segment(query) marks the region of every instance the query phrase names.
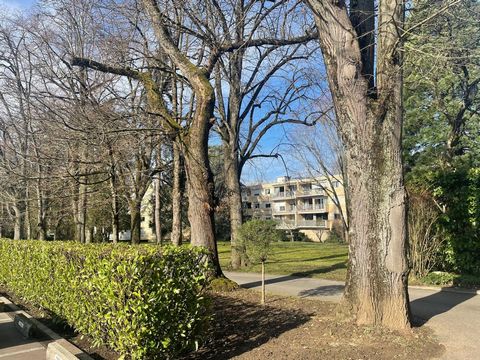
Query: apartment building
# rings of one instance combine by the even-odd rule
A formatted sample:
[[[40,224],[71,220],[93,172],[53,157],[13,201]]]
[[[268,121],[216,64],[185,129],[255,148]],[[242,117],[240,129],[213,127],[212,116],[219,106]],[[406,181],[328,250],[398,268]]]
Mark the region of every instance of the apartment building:
[[[258,218],[267,220],[271,219],[277,221],[279,229],[288,230],[297,230],[303,233],[312,241],[324,241],[336,223],[341,224],[341,217],[339,208],[331,198],[334,193],[338,198],[338,204],[345,215],[345,195],[342,181],[336,180],[328,181],[327,177],[296,179],[284,176],[271,183],[264,183],[244,186],[242,192],[242,200],[245,218]],[[340,179],[339,175],[334,178]]]

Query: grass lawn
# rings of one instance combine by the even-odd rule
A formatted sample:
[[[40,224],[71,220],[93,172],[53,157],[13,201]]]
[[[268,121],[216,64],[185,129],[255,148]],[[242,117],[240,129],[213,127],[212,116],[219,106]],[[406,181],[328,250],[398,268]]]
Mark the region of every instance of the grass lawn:
[[[339,244],[328,243],[288,242],[273,243],[273,249],[272,254],[266,264],[266,272],[269,274],[275,274],[290,275],[337,280],[345,281],[348,251],[348,246]],[[229,270],[230,256],[230,243],[222,241],[218,243],[218,249],[221,265],[224,270]],[[252,272],[261,272],[261,265],[253,265],[239,271]]]

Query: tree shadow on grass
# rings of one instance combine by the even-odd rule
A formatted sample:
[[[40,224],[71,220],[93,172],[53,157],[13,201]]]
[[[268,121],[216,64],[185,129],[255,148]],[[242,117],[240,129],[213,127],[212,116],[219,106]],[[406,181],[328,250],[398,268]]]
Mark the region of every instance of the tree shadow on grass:
[[[242,300],[237,300],[217,294],[214,298],[213,312],[215,313],[211,331],[211,337],[203,348],[196,352],[188,355],[183,359],[228,359],[249,351],[267,342],[271,339],[279,336],[283,333],[302,325],[308,321],[313,314],[306,313],[296,310],[287,310],[276,308],[268,305],[263,306]]]
[[[342,254],[338,254],[334,255],[320,256],[319,257],[303,259],[282,260],[277,260],[274,255],[272,258],[273,262],[276,263],[294,263],[296,262],[301,263],[314,261],[332,259],[341,259],[346,257]]]
[[[342,269],[346,269],[347,265],[347,261],[343,261],[336,263],[329,266],[322,267],[310,270],[292,273],[291,276],[298,277],[311,277],[314,275],[319,274],[323,274],[331,272],[337,270]]]

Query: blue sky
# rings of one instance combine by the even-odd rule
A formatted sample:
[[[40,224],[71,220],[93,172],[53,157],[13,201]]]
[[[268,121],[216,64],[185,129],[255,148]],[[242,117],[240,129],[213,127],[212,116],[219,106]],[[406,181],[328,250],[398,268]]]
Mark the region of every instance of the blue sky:
[[[37,0],[0,0],[0,3],[5,5],[10,8],[14,10],[21,10],[26,9],[32,6],[36,1]]]
[[[283,160],[279,158],[259,158],[246,164],[242,176],[242,181],[246,183],[265,181],[271,181],[280,176],[286,175],[295,176],[301,169],[298,168],[298,163],[290,156],[293,149],[288,146],[278,146],[283,143],[288,142],[284,133],[292,130],[292,125],[273,127],[261,141],[258,148],[254,153],[262,153],[267,154],[272,152],[280,152],[283,156]],[[0,4],[5,5],[13,11],[23,11],[28,9],[38,2],[35,0],[0,0]],[[213,144],[218,143],[218,139],[211,139]]]

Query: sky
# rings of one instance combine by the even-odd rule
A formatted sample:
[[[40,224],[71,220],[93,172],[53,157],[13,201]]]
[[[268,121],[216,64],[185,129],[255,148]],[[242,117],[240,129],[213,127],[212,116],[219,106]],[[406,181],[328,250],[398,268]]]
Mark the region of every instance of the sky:
[[[10,9],[12,11],[22,11],[26,10],[36,3],[36,0],[0,0],[0,3],[4,9],[5,8]]]
[[[267,154],[273,152],[278,152],[282,154],[284,158],[258,158],[253,161],[247,162],[242,173],[242,182],[247,183],[252,183],[270,181],[274,181],[277,177],[287,175],[294,177],[298,175],[301,170],[289,154],[293,149],[287,145],[283,146],[278,144],[285,144],[287,140],[285,133],[289,131],[289,126],[280,126],[271,129],[261,142],[255,153],[260,153]],[[32,7],[38,0],[0,0],[0,4],[4,5],[12,11],[19,12],[25,11]],[[211,139],[213,144],[217,144],[219,139]]]

